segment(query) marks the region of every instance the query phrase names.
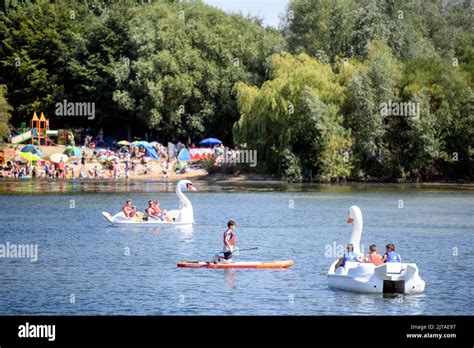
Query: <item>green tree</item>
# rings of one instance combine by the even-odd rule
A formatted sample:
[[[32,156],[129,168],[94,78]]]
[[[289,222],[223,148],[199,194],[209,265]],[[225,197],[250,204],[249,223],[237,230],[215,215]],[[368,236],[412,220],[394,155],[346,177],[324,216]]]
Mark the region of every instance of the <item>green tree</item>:
[[[4,85],[0,85],[0,143],[8,134],[8,124],[10,117],[10,112],[12,109],[8,102],[6,98],[6,86]]]
[[[259,88],[241,83],[237,85],[237,99],[242,118],[234,126],[235,143],[257,150],[259,161],[267,165],[267,170],[279,173],[283,178],[291,181],[312,180],[329,181],[349,176],[351,164],[344,159],[344,152],[349,150],[351,146],[350,133],[342,127],[343,118],[338,109],[343,97],[343,89],[328,64],[319,63],[305,54],[294,56],[285,52],[284,54],[274,54],[269,61],[269,79]]]
[[[390,123],[381,113],[381,107],[384,103],[395,102],[398,98],[397,84],[400,78],[400,71],[401,67],[393,56],[389,47],[382,40],[374,40],[368,47],[368,58],[365,68],[354,74],[347,90],[346,109],[348,113],[347,118],[348,124],[355,138],[354,149],[355,177],[364,177],[368,175],[377,177],[391,175],[390,171],[391,151],[387,144],[386,133]]]

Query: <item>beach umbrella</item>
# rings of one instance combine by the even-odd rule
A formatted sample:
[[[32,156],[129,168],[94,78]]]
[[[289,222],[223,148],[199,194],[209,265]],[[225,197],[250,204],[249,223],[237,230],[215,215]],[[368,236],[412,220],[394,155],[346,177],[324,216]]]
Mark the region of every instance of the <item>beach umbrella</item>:
[[[141,146],[148,147],[152,147],[152,146],[149,142],[145,141],[139,141],[137,142],[136,142],[135,146]]]
[[[222,144],[222,141],[218,140],[220,139],[212,138],[206,138],[199,142],[200,145],[209,146],[217,145],[218,144]]]
[[[121,140],[123,141],[120,141],[116,144],[120,145],[129,146],[133,144],[131,143],[130,142],[126,140]]]
[[[29,162],[42,160],[37,156],[37,155],[30,152],[21,152],[20,154],[20,158],[21,157]]]
[[[50,158],[51,162],[55,163],[59,163],[62,158],[64,162],[67,162],[69,158],[67,155],[59,153],[56,153],[50,156]]]
[[[15,150],[6,149],[5,151],[4,149],[4,157],[6,158],[10,158],[14,157],[18,155],[17,151]]]
[[[28,144],[22,148],[21,151],[23,153],[27,153],[27,152],[31,153],[36,154],[38,151],[35,146],[31,144]]]
[[[77,148],[72,146],[67,146],[63,153],[69,156],[70,157],[81,157],[82,155],[81,151]]]

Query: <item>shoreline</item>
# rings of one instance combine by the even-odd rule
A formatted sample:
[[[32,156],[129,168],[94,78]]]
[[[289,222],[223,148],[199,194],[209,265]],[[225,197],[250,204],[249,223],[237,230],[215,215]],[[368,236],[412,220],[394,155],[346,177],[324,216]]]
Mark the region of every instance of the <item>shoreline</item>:
[[[370,188],[396,187],[434,189],[451,189],[474,190],[474,183],[439,182],[398,182],[400,183],[390,182],[364,181],[364,182],[347,181],[335,183],[313,182],[291,183],[281,180],[276,180],[273,176],[259,175],[239,175],[237,176],[229,174],[221,175],[209,174],[204,170],[197,170],[182,174],[175,174],[167,178],[162,178],[161,175],[151,175],[135,176],[128,179],[124,178],[102,179],[91,178],[81,179],[77,178],[71,179],[23,178],[0,178],[0,184],[13,183],[30,183],[34,182],[43,183],[47,182],[54,183],[122,183],[160,183],[165,184],[170,183],[174,184],[184,179],[191,179],[198,182],[204,182],[210,184],[219,184],[236,185],[240,184],[249,185],[291,186],[312,187],[357,187],[361,188],[365,187]]]
[[[171,169],[168,173],[168,178],[163,177],[157,162],[151,164],[151,173],[140,175],[134,174],[128,179],[122,176],[118,178],[106,178],[108,179],[91,178],[79,179],[78,177],[65,179],[28,178],[18,179],[6,177],[0,179],[0,184],[7,182],[30,182],[34,180],[44,182],[124,182],[144,182],[148,181],[153,182],[177,182],[183,179],[190,179],[212,183],[219,183],[232,185],[243,183],[253,185],[261,184],[272,185],[289,185],[310,187],[313,186],[325,186],[384,187],[397,187],[442,188],[474,189],[474,181],[460,180],[445,180],[413,182],[407,181],[403,182],[389,181],[378,179],[359,181],[347,180],[336,182],[311,182],[291,183],[281,179],[277,174],[243,173],[239,171],[235,173],[215,172],[210,174],[206,169],[192,169],[183,174],[174,173]],[[51,154],[64,151],[65,146],[37,146],[38,149],[43,150],[45,156],[50,156]],[[0,151],[23,146],[19,144],[15,145],[11,144],[0,144]],[[87,163],[85,168],[89,170],[99,163],[95,160]],[[93,153],[93,149],[79,149],[85,152],[89,155]]]
[[[474,189],[474,182],[438,181],[408,182],[385,182],[376,180],[370,181],[351,181],[329,182],[310,182],[292,183],[279,179],[275,175],[267,174],[238,174],[240,175],[217,173],[205,175],[202,180],[219,183],[240,183],[244,182],[248,184],[267,183],[265,184],[290,185],[315,186],[364,186],[381,187],[408,186],[432,188],[441,188],[445,187],[450,188],[456,188]]]

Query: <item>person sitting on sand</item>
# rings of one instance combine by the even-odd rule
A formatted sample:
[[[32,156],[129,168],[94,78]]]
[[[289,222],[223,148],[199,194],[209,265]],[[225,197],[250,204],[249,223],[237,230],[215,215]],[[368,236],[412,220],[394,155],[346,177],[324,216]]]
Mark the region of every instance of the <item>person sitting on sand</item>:
[[[347,247],[347,252],[340,258],[339,259],[335,266],[335,269],[342,266],[343,267],[345,266],[345,262],[358,262],[360,261],[358,256],[354,253],[354,249],[353,244],[348,244]]]
[[[390,243],[386,245],[386,252],[383,257],[382,259],[383,263],[390,262],[401,262],[401,256],[397,253],[395,251],[395,245],[391,243]]]
[[[377,245],[373,244],[369,247],[369,252],[366,257],[364,261],[365,262],[369,263],[373,263],[376,266],[378,266],[383,263],[382,261],[382,257],[377,251],[376,246]]]

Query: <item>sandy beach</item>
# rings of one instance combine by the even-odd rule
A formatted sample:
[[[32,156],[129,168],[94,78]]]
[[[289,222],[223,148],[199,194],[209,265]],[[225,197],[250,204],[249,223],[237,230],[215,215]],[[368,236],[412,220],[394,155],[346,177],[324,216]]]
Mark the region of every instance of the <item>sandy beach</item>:
[[[161,166],[162,160],[159,160],[151,160],[147,163],[147,167],[150,169],[150,173],[146,174],[136,174],[131,172],[129,180],[159,180],[164,179]],[[185,173],[176,173],[172,170],[168,170],[168,175],[166,179],[172,181],[178,181],[182,179],[198,178],[201,179],[209,173],[204,169],[192,169],[192,168]],[[37,149],[43,151],[42,159],[49,159],[50,156],[56,153],[63,153],[66,147],[64,146],[36,146]],[[85,171],[93,170],[98,165],[102,167],[99,160],[94,157],[85,164]],[[0,145],[0,151],[15,150],[20,151],[26,144],[15,145],[9,144],[4,145]],[[70,158],[67,163],[68,165],[72,165],[75,171],[80,167],[80,158]],[[92,157],[94,149],[86,148],[79,148],[82,153],[83,150],[88,158]],[[121,175],[119,178],[110,178],[114,180],[126,180],[125,176]],[[138,166],[139,172],[143,167],[140,163]],[[106,173],[110,171],[103,169],[102,171]],[[104,178],[106,180],[109,178]]]

